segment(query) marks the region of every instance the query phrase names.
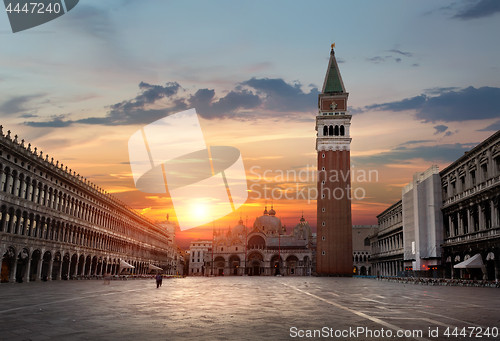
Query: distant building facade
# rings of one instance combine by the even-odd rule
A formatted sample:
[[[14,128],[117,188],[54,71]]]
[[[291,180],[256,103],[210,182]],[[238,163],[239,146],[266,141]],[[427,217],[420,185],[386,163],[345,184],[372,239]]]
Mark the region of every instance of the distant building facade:
[[[212,249],[212,240],[195,240],[197,241],[192,241],[190,245],[189,256],[188,275],[193,276],[204,276],[206,272],[206,266],[205,264],[206,260],[206,256],[211,255]]]
[[[371,258],[374,270],[372,275],[383,276],[396,276],[403,270],[404,266],[403,229],[403,221],[402,202],[401,200],[388,208],[377,216],[378,222],[378,228],[375,234],[371,236],[370,240],[372,256]]]
[[[370,236],[374,234],[377,230],[377,225],[352,225],[353,247],[353,265],[354,263],[353,274],[355,275],[368,276],[372,276],[372,257],[370,243]]]
[[[136,213],[115,198],[91,183],[75,172],[34,148],[25,144],[24,140],[18,141],[18,136],[10,137],[10,130],[5,137],[0,125],[0,256],[1,282],[52,280],[69,279],[80,276],[102,275],[107,273],[120,274],[122,260],[134,266],[130,273],[141,274],[149,273],[150,264],[166,270],[172,263],[176,248],[169,239],[168,233],[158,225]]]
[[[440,172],[435,165],[424,172],[415,174],[414,179],[402,190],[402,200],[390,207],[379,215],[379,229],[371,238],[373,258],[379,275],[396,276],[402,269],[408,275],[431,277],[462,278],[470,278],[494,280],[500,280],[500,131],[498,131]],[[457,269],[453,266],[480,254],[481,267]],[[402,228],[403,245],[384,241],[384,233],[394,231],[400,236]],[[390,266],[388,271],[383,263],[392,251],[398,268]],[[397,211],[400,205],[402,209],[402,224]],[[403,248],[403,269],[399,266],[401,259],[401,248]]]
[[[413,181],[404,187],[402,191],[403,226],[404,248],[404,261],[405,271],[421,272],[431,277],[439,277],[438,270],[441,264],[442,251],[441,246],[443,242],[443,230],[441,209],[442,205],[441,184],[439,172],[439,168],[434,165],[424,172],[414,174]]]
[[[315,255],[315,249],[316,237],[311,228],[303,216],[295,227],[288,234],[285,226],[281,224],[281,220],[276,215],[276,211],[272,208],[268,211],[266,207],[262,216],[256,218],[252,228],[248,229],[240,218],[237,225],[225,231],[220,230],[214,231],[213,248],[213,255],[209,253],[205,256],[206,275],[223,276],[236,276],[240,275],[259,276],[283,275],[298,276],[306,276],[314,274],[313,259]]]

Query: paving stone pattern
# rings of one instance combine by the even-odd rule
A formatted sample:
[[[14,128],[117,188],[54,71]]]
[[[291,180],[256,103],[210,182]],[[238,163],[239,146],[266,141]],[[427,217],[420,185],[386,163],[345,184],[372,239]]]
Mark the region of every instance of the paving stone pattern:
[[[417,340],[470,340],[479,338],[456,336],[448,338],[442,335],[446,327],[500,327],[500,289],[490,288],[428,286],[384,282],[371,279],[349,278],[285,277],[215,277],[211,278],[189,277],[178,279],[163,279],[163,286],[157,289],[154,280],[113,281],[108,286],[97,280],[38,282],[0,285],[0,340],[12,341],[23,340],[208,340],[293,340],[310,338],[291,337],[290,328],[295,327],[299,330],[313,330],[325,327],[341,330],[359,327],[373,329],[423,329],[423,337]],[[321,338],[341,340],[382,340],[388,338],[359,336],[354,338]],[[429,327],[440,330],[439,338],[432,338],[427,335]],[[390,340],[412,340],[415,338],[393,337]],[[492,336],[480,340],[500,340]]]

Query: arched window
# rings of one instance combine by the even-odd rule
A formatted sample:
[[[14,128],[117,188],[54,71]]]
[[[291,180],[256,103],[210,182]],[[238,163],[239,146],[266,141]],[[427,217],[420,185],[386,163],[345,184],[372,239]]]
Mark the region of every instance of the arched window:
[[[329,126],[329,134],[327,135],[333,136],[333,126]]]
[[[343,125],[341,125],[340,128],[340,135],[343,136],[345,135],[345,129]]]
[[[334,134],[335,136],[339,136],[339,126],[337,125],[336,124]]]
[[[364,246],[370,246],[370,240],[367,236],[367,238],[365,238],[364,242]]]
[[[325,125],[323,128],[323,136],[327,136],[328,134],[328,126]]]

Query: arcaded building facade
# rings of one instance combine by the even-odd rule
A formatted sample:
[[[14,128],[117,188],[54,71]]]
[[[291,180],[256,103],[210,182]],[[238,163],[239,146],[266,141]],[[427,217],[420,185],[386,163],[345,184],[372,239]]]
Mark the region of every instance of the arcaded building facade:
[[[465,269],[453,269],[453,265],[461,262],[479,253],[483,261],[486,278],[490,280],[500,279],[500,212],[499,208],[500,192],[500,130],[468,152],[449,166],[440,172],[442,185],[444,238],[443,264],[445,268],[445,276],[455,278],[467,276],[479,278],[483,277],[481,269],[470,269],[468,274]]]
[[[385,210],[377,216],[378,222],[378,228],[370,238],[371,250],[372,254],[371,258],[372,264],[374,270],[372,274],[379,276],[397,276],[404,268],[403,218],[402,205],[402,201],[400,200]]]
[[[115,198],[67,167],[35,148],[7,132],[5,136],[0,125],[0,256],[1,282],[52,280],[107,274],[119,274],[122,269],[120,265],[124,261],[134,266],[130,273],[141,274],[149,272],[149,265],[160,266],[166,273],[174,271],[176,248],[169,239],[168,232],[152,222],[137,214]]]
[[[245,226],[241,218],[237,225],[225,231],[214,231],[213,255],[209,252],[205,254],[206,274],[218,276],[238,275],[261,276],[269,276],[279,274],[289,276],[306,276],[314,274],[313,261],[316,240],[311,228],[302,215],[298,223],[288,234],[286,228],[276,216],[276,211],[272,208],[268,211],[266,206],[263,216],[257,217],[250,229]]]

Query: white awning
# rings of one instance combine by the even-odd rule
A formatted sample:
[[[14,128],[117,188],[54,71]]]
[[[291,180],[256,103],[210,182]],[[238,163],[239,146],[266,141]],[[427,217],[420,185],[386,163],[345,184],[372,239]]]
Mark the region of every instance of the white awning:
[[[163,271],[163,269],[151,264],[149,264],[148,267],[150,270],[159,270]]]
[[[134,266],[128,263],[123,260],[120,260],[120,269],[131,268],[135,268]]]
[[[483,268],[484,266],[481,255],[479,254],[477,254],[472,257],[458,264],[454,265],[454,268]]]

